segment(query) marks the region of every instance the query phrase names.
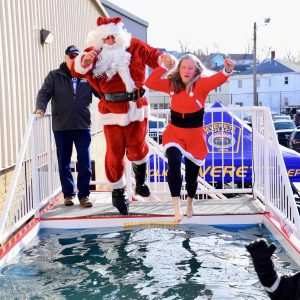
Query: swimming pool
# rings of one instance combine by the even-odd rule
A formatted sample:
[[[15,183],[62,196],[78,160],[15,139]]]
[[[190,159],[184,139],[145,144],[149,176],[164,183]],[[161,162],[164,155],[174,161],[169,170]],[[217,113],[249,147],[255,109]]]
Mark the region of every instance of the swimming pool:
[[[0,271],[0,299],[144,299],[244,299],[269,299],[259,282],[251,262],[250,257],[245,249],[244,245],[259,237],[265,237],[270,242],[275,242],[277,246],[274,262],[279,273],[284,274],[297,271],[297,264],[289,257],[285,251],[264,226],[230,226],[182,225],[178,227],[160,228],[134,228],[127,230],[120,228],[77,230],[63,230],[45,229],[41,230],[33,242],[20,253],[12,264],[3,267]]]

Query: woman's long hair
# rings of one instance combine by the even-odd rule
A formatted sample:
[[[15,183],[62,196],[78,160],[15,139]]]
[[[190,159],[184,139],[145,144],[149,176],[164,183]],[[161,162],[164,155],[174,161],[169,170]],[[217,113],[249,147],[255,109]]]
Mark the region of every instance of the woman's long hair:
[[[206,68],[202,63],[195,55],[191,54],[186,54],[180,58],[177,68],[167,76],[170,78],[171,82],[171,89],[174,93],[178,93],[182,91],[182,90],[186,90],[187,92],[191,92],[194,85],[198,78],[211,76],[211,71]],[[196,71],[192,79],[186,84],[182,81],[179,71],[181,65],[183,61],[187,59],[193,61],[194,65],[195,65]]]

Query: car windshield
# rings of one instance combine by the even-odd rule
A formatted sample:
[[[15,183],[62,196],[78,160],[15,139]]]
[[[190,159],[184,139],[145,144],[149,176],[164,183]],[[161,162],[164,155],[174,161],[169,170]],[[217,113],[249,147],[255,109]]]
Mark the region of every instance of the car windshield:
[[[296,128],[295,124],[292,122],[276,122],[274,123],[275,129],[276,130],[288,129],[292,129]]]

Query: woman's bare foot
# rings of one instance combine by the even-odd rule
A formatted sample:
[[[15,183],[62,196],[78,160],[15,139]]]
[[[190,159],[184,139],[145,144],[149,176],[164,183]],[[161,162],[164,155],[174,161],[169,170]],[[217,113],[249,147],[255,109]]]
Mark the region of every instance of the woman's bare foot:
[[[176,222],[180,222],[181,221],[183,217],[183,213],[182,211],[180,198],[176,197],[172,197],[173,201],[173,203],[175,214],[175,218]]]
[[[193,216],[194,212],[193,203],[193,199],[189,197],[188,196],[186,200],[187,202],[186,215],[189,219],[190,218]]]

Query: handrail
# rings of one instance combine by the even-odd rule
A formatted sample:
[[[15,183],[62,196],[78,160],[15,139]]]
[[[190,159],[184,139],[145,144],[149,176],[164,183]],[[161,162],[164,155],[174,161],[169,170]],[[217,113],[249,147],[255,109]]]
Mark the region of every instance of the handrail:
[[[17,185],[17,179],[20,173],[22,166],[22,165],[28,145],[33,125],[35,120],[35,116],[31,115],[29,118],[26,128],[24,136],[23,145],[22,143],[21,149],[18,156],[18,160],[13,174],[12,181],[12,182],[9,187],[7,196],[1,216],[0,221],[0,236],[1,238],[0,243],[2,242],[1,241],[7,237],[3,235],[3,233],[5,225],[12,202],[13,198],[13,195]]]

